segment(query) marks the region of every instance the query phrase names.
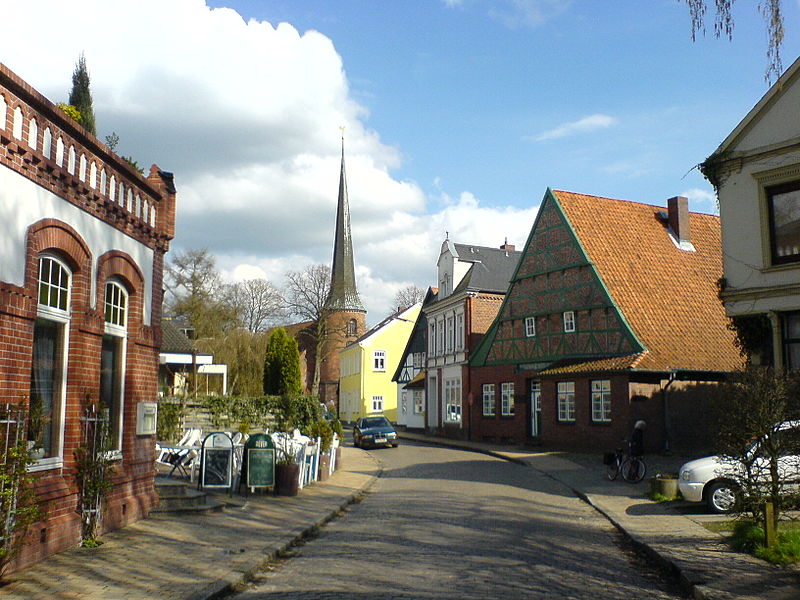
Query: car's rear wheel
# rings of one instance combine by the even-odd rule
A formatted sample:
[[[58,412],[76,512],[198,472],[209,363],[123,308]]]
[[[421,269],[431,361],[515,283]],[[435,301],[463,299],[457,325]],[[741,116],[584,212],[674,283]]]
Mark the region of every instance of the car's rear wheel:
[[[712,484],[708,489],[706,493],[706,501],[709,508],[712,512],[719,514],[728,513],[734,509],[738,501],[738,491],[733,483],[726,481],[719,481]]]

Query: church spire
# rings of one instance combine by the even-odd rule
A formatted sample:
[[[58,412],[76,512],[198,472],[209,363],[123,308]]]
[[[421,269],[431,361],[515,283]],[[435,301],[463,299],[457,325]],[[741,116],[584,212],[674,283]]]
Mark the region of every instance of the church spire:
[[[344,139],[342,135],[342,153],[334,246],[333,261],[329,293],[324,306],[324,310],[362,311],[366,312],[361,301],[356,287],[350,223],[349,204],[345,171],[344,148]]]

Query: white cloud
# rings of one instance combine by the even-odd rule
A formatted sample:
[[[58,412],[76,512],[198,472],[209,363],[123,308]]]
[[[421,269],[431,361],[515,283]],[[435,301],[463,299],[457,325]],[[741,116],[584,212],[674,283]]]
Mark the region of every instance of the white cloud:
[[[574,135],[589,133],[601,129],[605,129],[617,124],[618,120],[614,117],[603,114],[592,114],[576,121],[565,123],[532,137],[526,138],[534,141],[543,141],[562,138]]]
[[[90,71],[99,139],[114,131],[120,135],[119,153],[131,156],[147,168],[152,162],[174,173],[178,194],[177,235],[172,248],[208,247],[228,280],[264,276],[280,286],[286,270],[298,270],[311,263],[331,263],[341,150],[339,126],[345,126],[346,161],[359,289],[373,323],[387,314],[395,291],[411,282],[424,287],[435,281],[435,263],[445,230],[457,241],[498,247],[507,235],[510,243],[523,244],[537,209],[485,208],[467,192],[431,215],[427,199],[416,182],[395,180],[391,171],[400,165],[401,152],[383,143],[378,132],[366,128],[367,110],[353,99],[342,61],[330,39],[315,31],[300,33],[291,24],[242,19],[233,9],[209,9],[203,0],[139,0],[136,4],[99,0],[6,0],[4,6],[3,60],[8,67],[54,102],[66,100],[76,59],[83,51]]]

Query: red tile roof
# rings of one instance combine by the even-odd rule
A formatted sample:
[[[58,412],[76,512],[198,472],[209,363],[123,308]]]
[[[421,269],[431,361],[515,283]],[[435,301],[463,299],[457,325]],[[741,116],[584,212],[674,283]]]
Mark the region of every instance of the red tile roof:
[[[554,190],[554,194],[617,307],[647,351],[641,354],[613,359],[613,363],[628,363],[624,368],[648,370],[689,369],[699,371],[732,371],[743,364],[734,342],[734,334],[728,327],[729,321],[717,296],[717,281],[722,275],[722,256],[719,217],[690,212],[690,233],[695,252],[678,249],[657,213],[667,211],[663,207]]]

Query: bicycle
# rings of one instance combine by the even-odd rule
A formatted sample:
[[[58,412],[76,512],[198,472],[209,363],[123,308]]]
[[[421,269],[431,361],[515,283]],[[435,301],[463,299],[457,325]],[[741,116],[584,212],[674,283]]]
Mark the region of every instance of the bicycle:
[[[607,469],[606,473],[609,480],[612,481],[616,479],[618,475],[622,475],[623,480],[630,483],[638,483],[643,480],[646,474],[646,465],[642,457],[638,456],[631,456],[629,449],[626,453],[621,446],[611,453],[606,453],[604,459]]]

